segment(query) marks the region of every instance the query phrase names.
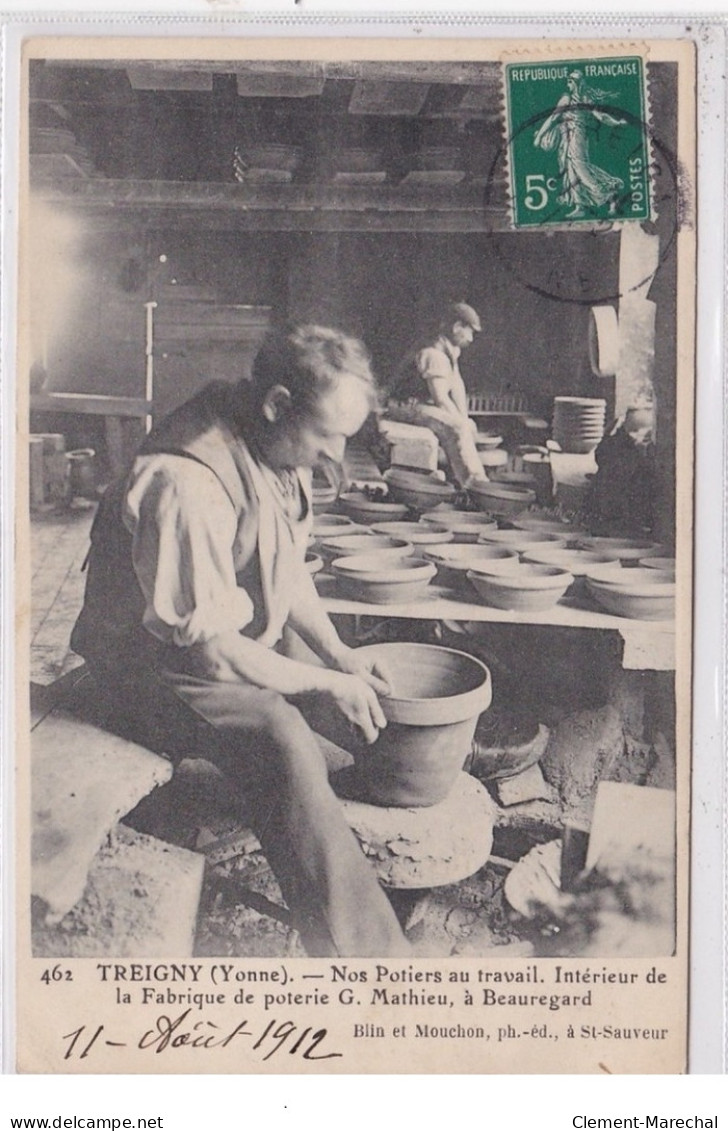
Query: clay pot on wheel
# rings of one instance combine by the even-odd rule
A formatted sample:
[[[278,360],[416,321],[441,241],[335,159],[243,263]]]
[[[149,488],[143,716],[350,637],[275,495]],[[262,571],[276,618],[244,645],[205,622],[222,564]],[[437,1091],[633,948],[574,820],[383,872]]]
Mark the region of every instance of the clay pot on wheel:
[[[491,703],[492,687],[489,669],[473,655],[440,646],[415,643],[385,643],[363,647],[359,651],[379,663],[390,681],[392,695],[379,699],[388,723],[374,744],[355,753],[359,800],[384,806],[419,807],[434,805],[447,797],[470,752],[478,717]]]

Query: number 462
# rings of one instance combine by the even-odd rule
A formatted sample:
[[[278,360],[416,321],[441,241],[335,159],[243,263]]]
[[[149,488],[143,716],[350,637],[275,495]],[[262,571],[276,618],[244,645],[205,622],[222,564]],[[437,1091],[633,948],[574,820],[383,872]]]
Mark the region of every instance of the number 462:
[[[524,199],[525,208],[534,211],[541,210],[547,205],[549,193],[556,191],[558,186],[555,178],[547,178],[542,174],[528,174],[526,178],[526,195]]]

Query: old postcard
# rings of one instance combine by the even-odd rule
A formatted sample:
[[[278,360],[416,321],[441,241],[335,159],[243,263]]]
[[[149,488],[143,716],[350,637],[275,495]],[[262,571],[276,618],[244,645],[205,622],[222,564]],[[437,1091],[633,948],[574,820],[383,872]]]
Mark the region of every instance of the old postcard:
[[[689,40],[135,38],[59,37],[26,39],[21,58],[17,566],[17,1069],[45,1073],[681,1073],[687,1058],[695,238],[695,56]]]

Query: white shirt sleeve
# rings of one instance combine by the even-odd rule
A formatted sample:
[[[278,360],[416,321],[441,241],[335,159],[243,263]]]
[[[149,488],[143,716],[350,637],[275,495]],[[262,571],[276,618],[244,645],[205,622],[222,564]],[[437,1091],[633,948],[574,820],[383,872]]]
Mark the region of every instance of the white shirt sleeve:
[[[134,465],[124,508],[124,523],[133,535],[132,555],[135,571],[146,602],[143,625],[161,640],[183,646],[207,641],[222,632],[242,629],[253,620],[254,608],[248,593],[237,585],[233,555],[238,520],[230,499],[214,473],[202,463],[180,456],[161,454],[138,457]]]
[[[450,382],[453,374],[453,364],[442,350],[435,347],[426,347],[417,354],[417,366],[421,377],[426,380],[435,379],[444,379]]]

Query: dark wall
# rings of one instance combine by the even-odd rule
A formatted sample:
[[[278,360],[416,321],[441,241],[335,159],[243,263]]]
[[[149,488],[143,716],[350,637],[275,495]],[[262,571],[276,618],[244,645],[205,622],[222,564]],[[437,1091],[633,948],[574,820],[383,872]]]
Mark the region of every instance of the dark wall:
[[[48,389],[143,397],[145,386],[146,302],[157,300],[160,320],[164,303],[196,298],[221,302],[280,307],[286,289],[287,265],[280,237],[268,233],[240,236],[228,232],[153,230],[131,223],[124,230],[104,231],[79,218],[70,230],[46,213],[49,242],[54,243],[57,229],[63,230],[62,264],[55,273],[53,286],[34,287],[31,296],[34,361],[45,361]]]
[[[445,298],[467,298],[481,313],[483,332],[463,357],[462,370],[472,392],[522,391],[536,410],[547,413],[554,393],[600,393],[588,365],[587,332],[589,302],[617,293],[618,235],[516,233],[486,234],[247,233],[149,229],[131,224],[126,231],[107,232],[79,229],[68,252],[69,277],[62,304],[62,318],[53,318],[47,354],[50,388],[141,396],[144,388],[144,303],[153,297],[162,304],[175,294],[216,299],[220,303],[272,306],[274,318],[308,319],[337,324],[363,337],[372,352],[377,372],[385,383],[402,354],[413,343],[425,340],[434,309]],[[554,239],[559,241],[559,276],[555,275]]]
[[[472,392],[522,391],[539,411],[547,411],[553,394],[604,394],[589,368],[587,338],[589,305],[617,294],[618,236],[559,235],[560,265],[564,278],[553,278],[554,246],[551,237],[541,234],[403,234],[352,234],[292,238],[289,312],[293,317],[329,319],[364,337],[372,352],[378,374],[385,384],[399,358],[413,343],[425,341],[439,302],[449,298],[465,298],[479,310],[484,330],[464,356],[461,369]]]

